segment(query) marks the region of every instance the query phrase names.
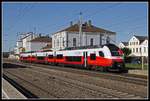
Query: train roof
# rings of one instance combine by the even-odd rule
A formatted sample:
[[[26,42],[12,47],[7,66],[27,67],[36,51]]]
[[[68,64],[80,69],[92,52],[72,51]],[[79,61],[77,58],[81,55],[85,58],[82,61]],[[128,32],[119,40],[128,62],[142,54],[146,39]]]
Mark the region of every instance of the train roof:
[[[105,46],[110,47],[108,48],[112,47],[110,48],[115,47],[115,48],[118,47],[114,44],[108,43],[110,44],[99,45],[89,46],[85,46],[75,47],[71,47],[60,50],[60,51],[69,50],[75,50],[86,49],[90,49],[99,48],[103,48]]]

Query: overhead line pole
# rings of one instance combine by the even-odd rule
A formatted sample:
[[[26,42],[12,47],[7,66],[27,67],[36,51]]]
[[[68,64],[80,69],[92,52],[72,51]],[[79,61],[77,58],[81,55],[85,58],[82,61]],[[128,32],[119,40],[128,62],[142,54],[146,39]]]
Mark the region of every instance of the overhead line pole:
[[[80,12],[80,16],[79,25],[79,46],[82,46],[82,41],[81,43],[82,35],[82,12]]]

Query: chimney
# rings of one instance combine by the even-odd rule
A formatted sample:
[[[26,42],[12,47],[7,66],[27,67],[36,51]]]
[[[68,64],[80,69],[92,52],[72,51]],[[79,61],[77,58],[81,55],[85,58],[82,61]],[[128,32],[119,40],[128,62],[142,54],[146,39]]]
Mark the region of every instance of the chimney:
[[[74,25],[73,24],[72,20],[70,23],[70,26]]]
[[[88,26],[91,26],[91,20],[88,20]]]

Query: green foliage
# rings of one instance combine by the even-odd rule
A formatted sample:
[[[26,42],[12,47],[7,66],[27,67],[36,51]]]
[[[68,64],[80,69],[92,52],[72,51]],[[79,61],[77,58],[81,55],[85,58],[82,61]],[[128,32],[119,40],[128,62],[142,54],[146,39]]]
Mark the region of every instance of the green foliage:
[[[124,57],[128,57],[131,53],[131,50],[128,48],[125,47],[120,49],[123,51],[124,55]]]
[[[25,52],[25,48],[22,48],[22,52]]]
[[[125,66],[126,68],[131,69],[141,69],[142,68],[142,64],[138,64],[126,63]],[[144,64],[144,70],[148,70],[148,64]]]

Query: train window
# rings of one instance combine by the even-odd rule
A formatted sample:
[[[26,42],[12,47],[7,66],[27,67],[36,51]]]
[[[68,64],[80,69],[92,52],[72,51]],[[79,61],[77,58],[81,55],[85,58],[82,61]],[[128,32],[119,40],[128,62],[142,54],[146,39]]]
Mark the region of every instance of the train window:
[[[23,57],[23,59],[27,59],[27,57]]]
[[[70,61],[71,62],[72,61],[77,62],[81,62],[81,56],[67,56],[66,59],[66,61]]]
[[[63,55],[62,54],[58,54],[57,57],[57,59],[63,59]]]
[[[51,59],[53,58],[53,55],[48,55],[48,58]]]
[[[101,51],[99,51],[99,56],[104,57],[104,53]]]
[[[90,54],[90,59],[92,60],[96,60],[96,54],[95,53],[93,54],[94,53]]]
[[[119,52],[117,51],[113,51],[111,52],[112,56],[120,56]]]
[[[38,56],[37,59],[40,60],[44,60],[44,57],[40,56]]]

